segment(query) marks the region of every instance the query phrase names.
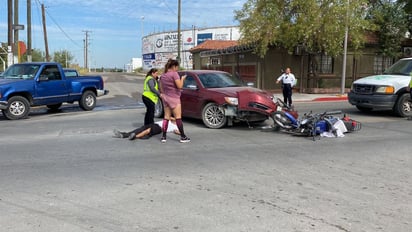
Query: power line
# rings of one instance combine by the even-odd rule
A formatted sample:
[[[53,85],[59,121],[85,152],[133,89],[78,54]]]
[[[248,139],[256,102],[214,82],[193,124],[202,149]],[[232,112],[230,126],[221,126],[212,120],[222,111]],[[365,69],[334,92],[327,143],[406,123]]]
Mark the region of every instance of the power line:
[[[72,39],[63,29],[52,16],[48,11],[46,8],[46,13],[59,29],[72,43],[78,47],[82,47],[82,46]],[[39,0],[37,0],[38,4],[41,4]]]

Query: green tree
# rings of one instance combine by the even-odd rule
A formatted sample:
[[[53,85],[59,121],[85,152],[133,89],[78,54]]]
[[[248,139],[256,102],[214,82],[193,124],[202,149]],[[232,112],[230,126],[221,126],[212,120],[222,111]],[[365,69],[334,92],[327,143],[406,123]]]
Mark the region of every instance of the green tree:
[[[367,4],[367,0],[352,0],[348,1],[344,0],[248,0],[243,6],[241,10],[235,11],[235,19],[240,22],[240,29],[242,34],[241,43],[252,44],[256,44],[256,52],[262,56],[264,56],[269,46],[280,46],[285,48],[292,52],[296,46],[303,46],[308,53],[324,53],[335,56],[343,53],[343,43],[346,27],[347,25],[349,29],[350,44],[355,49],[362,47],[365,39],[364,30],[370,30],[374,28],[372,24],[366,19]]]
[[[69,65],[71,64],[74,57],[73,56],[69,51],[65,50],[60,50],[62,51],[57,51],[53,53],[53,61],[62,64],[62,66],[66,68],[71,66]]]
[[[31,56],[32,54],[32,61],[35,62],[40,62],[45,61],[45,57],[44,52],[39,49],[32,49]],[[28,61],[27,56],[27,52],[21,56],[23,57],[21,58],[22,62],[26,62]]]
[[[372,4],[371,16],[371,20],[379,27],[377,31],[379,38],[380,49],[382,53],[386,56],[391,57],[397,57],[400,55],[401,47],[401,43],[405,38],[409,29],[408,26],[408,15],[405,9],[406,3],[402,1],[383,0],[379,0]]]
[[[404,3],[405,5],[404,9],[407,15],[407,23],[409,34],[409,38],[412,38],[412,1],[410,0],[399,0],[400,3]]]

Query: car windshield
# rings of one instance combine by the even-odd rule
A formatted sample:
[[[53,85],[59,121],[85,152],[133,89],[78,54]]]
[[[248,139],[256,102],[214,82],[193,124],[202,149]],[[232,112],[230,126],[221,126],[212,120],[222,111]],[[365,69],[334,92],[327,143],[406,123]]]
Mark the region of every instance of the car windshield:
[[[410,76],[410,75],[412,71],[412,60],[410,59],[406,60],[400,60],[386,70],[384,73],[385,74],[401,75]]]
[[[200,74],[198,75],[200,80],[205,88],[218,88],[231,87],[242,86],[242,82],[240,80],[233,76],[227,73],[203,73],[205,74]]]
[[[33,79],[37,72],[40,67],[40,65],[26,64],[15,64],[11,66],[3,73],[2,78],[7,79]]]

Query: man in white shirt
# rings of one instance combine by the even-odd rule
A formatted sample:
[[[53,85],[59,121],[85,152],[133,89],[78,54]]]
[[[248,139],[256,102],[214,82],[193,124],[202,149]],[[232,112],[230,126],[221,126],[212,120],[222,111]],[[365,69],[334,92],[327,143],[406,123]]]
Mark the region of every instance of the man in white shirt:
[[[289,106],[293,105],[292,104],[292,89],[296,82],[296,80],[294,74],[292,74],[290,68],[288,67],[282,75],[277,78],[276,83],[280,83],[280,81],[282,85],[284,102]]]

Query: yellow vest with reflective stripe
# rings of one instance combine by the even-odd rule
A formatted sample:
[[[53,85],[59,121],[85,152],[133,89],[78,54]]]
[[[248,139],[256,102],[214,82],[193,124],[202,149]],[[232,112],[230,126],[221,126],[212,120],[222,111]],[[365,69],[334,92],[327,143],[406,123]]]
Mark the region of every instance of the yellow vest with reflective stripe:
[[[409,85],[409,86],[412,90],[412,72],[411,74],[411,79]]]
[[[158,96],[153,92],[150,89],[148,85],[148,81],[151,79],[155,80],[155,86],[154,86],[157,91],[158,89],[158,84],[156,80],[151,76],[147,76],[144,82],[144,86],[143,95],[144,96],[148,98],[156,104],[158,100]]]

